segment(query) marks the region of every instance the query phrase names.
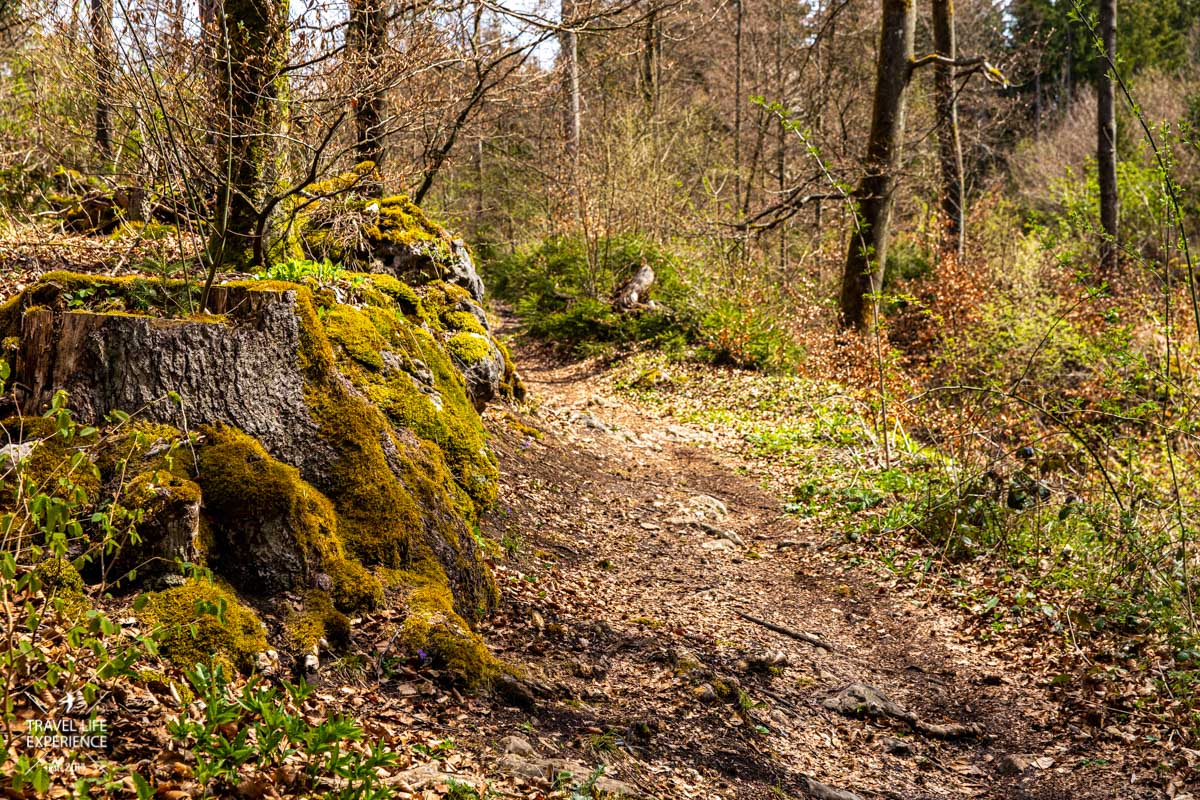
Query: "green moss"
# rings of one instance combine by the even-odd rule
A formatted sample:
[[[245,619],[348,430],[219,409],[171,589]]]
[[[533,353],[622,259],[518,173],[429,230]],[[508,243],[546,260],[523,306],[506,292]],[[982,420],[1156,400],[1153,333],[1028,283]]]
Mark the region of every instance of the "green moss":
[[[486,336],[487,332],[477,317],[472,313],[465,311],[450,311],[443,314],[442,318],[447,328],[451,330],[467,332]]]
[[[100,472],[85,450],[75,443],[67,441],[55,433],[39,440],[25,460],[22,470],[23,477],[34,486],[36,491],[58,498],[69,498],[78,505],[85,507],[99,498],[102,483]],[[30,441],[34,438],[27,435],[25,440]]]
[[[506,413],[504,419],[510,428],[520,434],[539,440],[544,439],[544,433],[540,430],[523,422],[519,417],[512,413]]]
[[[294,652],[310,652],[317,648],[323,638],[332,649],[342,649],[350,643],[351,625],[349,619],[335,608],[328,594],[318,591],[311,591],[305,597],[303,608],[290,613],[284,623],[284,633],[288,649]]]
[[[217,538],[228,539],[228,549],[235,549],[247,526],[272,527],[272,536],[283,535],[274,528],[282,520],[292,541],[279,547],[295,547],[306,571],[310,572],[341,560],[343,556],[337,517],[329,500],[302,479],[297,470],[270,457],[255,439],[229,426],[208,427],[201,429],[207,443],[198,451],[198,482],[203,493],[205,510],[212,521]],[[226,559],[237,559],[240,553],[224,553]],[[228,563],[228,571],[238,571],[238,563]]]
[[[134,679],[137,683],[150,689],[160,694],[171,694],[173,689],[182,706],[187,706],[195,699],[195,695],[191,688],[186,681],[177,681],[159,670],[143,669],[135,674]]]
[[[331,598],[336,608],[346,613],[375,609],[383,603],[383,587],[379,580],[357,562],[350,560],[342,560],[326,567],[332,580],[333,586]]]
[[[34,416],[14,416],[0,420],[0,429],[6,442],[10,440],[18,443],[47,438],[56,435],[57,427],[56,422],[52,417]]]
[[[464,364],[474,364],[484,360],[492,354],[490,344],[486,336],[474,333],[461,332],[453,335],[447,343],[448,350]]]
[[[143,421],[132,421],[108,436],[99,444],[94,457],[103,477],[106,482],[119,481],[125,476],[162,471],[167,471],[179,479],[189,479],[195,476],[195,458],[189,437],[173,426]]]
[[[408,429],[437,448],[438,454],[431,453],[425,470],[440,480],[447,466],[453,479],[471,500],[462,508],[468,519],[495,501],[498,469],[486,442],[486,432],[467,396],[460,372],[454,368],[442,347],[426,331],[385,308],[358,309],[340,306],[325,312],[324,323],[332,339],[339,344],[341,370],[397,428]],[[404,364],[407,371],[379,371],[375,364],[383,365],[382,349],[387,348]],[[415,376],[418,361],[433,379],[434,395],[422,390]],[[373,352],[361,352],[360,345],[380,348]],[[459,493],[450,487],[451,495]]]
[[[526,396],[526,389],[516,370],[515,364],[506,345],[497,339],[492,340],[501,353],[504,361],[504,374],[501,381],[500,388],[502,396],[519,402],[524,400]]]
[[[387,342],[366,313],[348,306],[335,305],[327,309],[324,319],[325,328],[330,338],[339,345],[345,354],[359,363],[374,370],[381,370],[384,365],[380,352],[386,347]]]
[[[379,208],[375,224],[367,226],[365,232],[368,237],[381,241],[409,245],[426,245],[432,249],[431,254],[448,255],[450,239],[444,228],[431,220],[422,209],[405,196],[390,196],[379,201]]]
[[[159,507],[174,503],[198,503],[201,498],[200,488],[192,481],[165,470],[158,470],[139,474],[126,485],[123,497],[124,503],[132,507],[143,509],[149,517]]]
[[[348,193],[369,179],[375,171],[375,163],[370,161],[362,161],[350,170],[332,178],[311,184],[305,193],[314,197],[329,197]]]
[[[6,340],[6,350],[8,349],[7,344],[8,339],[16,336],[19,332],[23,298],[23,294],[17,294],[0,303],[0,337]]]
[[[179,668],[190,669],[199,663],[207,663],[210,659],[246,671],[252,667],[257,654],[268,648],[262,623],[254,612],[240,602],[230,588],[201,580],[192,580],[182,586],[144,595],[137,617],[142,625],[157,632],[160,653]],[[223,620],[211,612],[223,609]]]
[[[410,655],[416,655],[420,651],[426,653],[436,665],[454,674],[469,687],[474,687],[497,674],[499,665],[484,643],[455,612],[449,590],[439,583],[417,575],[411,575],[411,586],[406,603],[408,614],[398,638],[403,650]]]
[[[78,600],[83,598],[83,581],[76,567],[68,559],[52,557],[38,564],[34,571],[42,587],[44,593],[53,595],[69,600]]]

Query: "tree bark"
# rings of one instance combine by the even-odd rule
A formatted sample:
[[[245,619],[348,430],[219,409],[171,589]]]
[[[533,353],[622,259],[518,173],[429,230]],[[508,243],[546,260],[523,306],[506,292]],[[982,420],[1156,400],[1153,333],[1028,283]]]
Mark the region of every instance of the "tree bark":
[[[216,82],[216,100],[223,116],[222,129],[218,134],[219,170],[224,178],[218,186],[213,235],[209,247],[210,270],[228,261],[239,263],[247,261],[254,250],[260,204],[263,198],[266,180],[277,149],[286,83],[282,70],[286,64],[288,48],[288,0],[225,0],[218,50],[220,76]]]
[[[363,90],[354,100],[354,114],[356,138],[356,154],[359,160],[373,162],[378,170],[382,165],[384,154],[381,139],[385,100],[382,88],[371,83],[377,79],[386,41],[386,28],[387,18],[384,0],[352,0],[350,4],[348,44],[354,52]],[[378,194],[382,191],[381,181],[373,181],[370,188]]]
[[[575,9],[574,0],[561,0],[561,23],[563,27],[560,38],[560,54],[562,72],[564,103],[564,128],[565,150],[572,168],[578,160],[581,132],[581,107],[577,33],[570,27],[574,25]]]
[[[741,150],[742,124],[743,57],[743,17],[744,13],[743,0],[734,0],[736,13],[735,24],[735,66],[734,117],[734,159],[735,197],[734,208],[742,208],[742,154]]]
[[[1098,145],[1097,156],[1100,199],[1100,218],[1103,235],[1099,255],[1101,273],[1109,277],[1117,273],[1119,258],[1118,225],[1118,196],[1116,172],[1116,160],[1115,82],[1113,72],[1116,62],[1116,0],[1099,0],[1099,30],[1104,50],[1104,71],[1098,83]]]
[[[112,0],[91,0],[90,26],[91,40],[95,70],[95,88],[96,94],[94,124],[94,135],[100,162],[106,164],[112,160],[112,113],[111,96],[114,83],[115,57],[112,30]]]
[[[661,40],[657,17],[657,10],[652,6],[647,14],[643,34],[641,74],[641,86],[646,120],[652,119],[657,111],[659,87],[658,80]]]
[[[897,175],[900,164],[905,123],[905,91],[913,58],[915,13],[911,0],[882,0],[881,32],[870,135],[864,164],[865,172],[853,196],[855,204],[855,225],[851,233],[841,290],[841,323],[846,327],[861,329],[866,324],[865,302],[868,295],[878,293],[882,286]]]
[[[936,102],[939,118],[938,136],[942,189],[942,206],[945,217],[945,235],[942,243],[944,252],[953,252],[962,257],[964,244],[964,204],[963,161],[957,114],[957,102],[954,81],[954,66],[940,62],[935,65]],[[953,0],[933,0],[933,31],[935,52],[949,59],[956,59],[957,55]]]

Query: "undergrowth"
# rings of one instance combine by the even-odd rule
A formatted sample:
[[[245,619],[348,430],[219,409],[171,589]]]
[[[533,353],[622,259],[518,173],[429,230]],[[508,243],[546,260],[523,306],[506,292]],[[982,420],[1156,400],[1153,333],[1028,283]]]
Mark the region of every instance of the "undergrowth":
[[[621,347],[648,346],[678,357],[769,371],[790,371],[803,357],[803,351],[776,315],[768,312],[754,293],[730,291],[690,257],[634,235],[604,237],[594,242],[576,236],[544,239],[506,254],[484,252],[485,273],[495,296],[511,304],[530,336],[560,346],[577,355],[610,354]],[[613,307],[612,295],[642,264],[652,268],[656,278],[648,296],[635,308],[624,312]]]

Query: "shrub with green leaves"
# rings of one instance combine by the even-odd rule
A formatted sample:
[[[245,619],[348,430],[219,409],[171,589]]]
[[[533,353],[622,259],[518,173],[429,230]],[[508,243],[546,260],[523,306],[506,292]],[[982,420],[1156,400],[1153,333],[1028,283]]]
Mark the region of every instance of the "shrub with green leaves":
[[[757,299],[712,286],[706,270],[664,247],[629,234],[590,242],[578,237],[549,238],[521,248],[510,254],[490,257],[486,273],[495,295],[511,303],[532,336],[557,343],[578,355],[606,352],[616,346],[642,343],[675,355],[687,353],[715,363],[767,371],[789,370],[804,354],[782,322],[785,316],[764,309]],[[612,294],[643,263],[653,268],[656,278],[650,293],[654,306],[627,312],[615,311],[610,301]]]

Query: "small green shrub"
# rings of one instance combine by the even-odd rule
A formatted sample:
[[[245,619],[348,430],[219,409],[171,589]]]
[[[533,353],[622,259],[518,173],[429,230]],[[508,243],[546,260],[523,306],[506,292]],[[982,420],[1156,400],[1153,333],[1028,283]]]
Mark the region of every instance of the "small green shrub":
[[[337,283],[343,276],[344,271],[341,265],[332,263],[328,258],[317,261],[302,258],[290,257],[256,273],[256,278],[264,280],[274,280],[301,283],[311,280],[320,286],[330,286]]]
[[[804,359],[804,350],[796,342],[789,331],[781,325],[781,321],[758,310],[750,305],[730,299],[716,301],[704,316],[700,326],[700,353],[711,363],[769,371],[786,371]]]
[[[283,682],[283,692],[252,681],[233,691],[221,666],[199,666],[186,674],[202,703],[193,704],[168,727],[168,731],[179,745],[195,755],[194,777],[197,783],[217,795],[233,794],[239,785],[258,776],[270,776],[285,764],[298,770],[297,795],[319,791],[320,796],[342,800],[372,800],[391,796],[391,790],[378,778],[378,770],[394,765],[398,757],[381,743],[364,746],[362,729],[349,718],[333,715],[316,724],[307,721],[301,707],[310,695],[309,687]]]

